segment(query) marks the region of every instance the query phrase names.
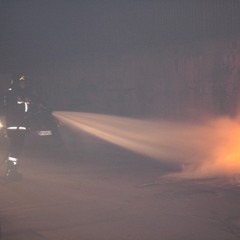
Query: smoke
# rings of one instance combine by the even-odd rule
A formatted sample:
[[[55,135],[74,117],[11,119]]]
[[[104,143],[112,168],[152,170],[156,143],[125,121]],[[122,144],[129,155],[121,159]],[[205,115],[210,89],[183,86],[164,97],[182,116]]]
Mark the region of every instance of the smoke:
[[[196,178],[222,176],[231,176],[240,172],[240,122],[239,118],[234,120],[229,118],[224,118],[209,120],[203,123],[199,124],[180,122],[132,119],[128,118],[98,114],[70,112],[54,112],[53,115],[65,124],[77,130],[86,132],[104,140],[130,150],[150,157],[160,161],[170,161],[182,166],[182,171],[176,175],[182,177]]]

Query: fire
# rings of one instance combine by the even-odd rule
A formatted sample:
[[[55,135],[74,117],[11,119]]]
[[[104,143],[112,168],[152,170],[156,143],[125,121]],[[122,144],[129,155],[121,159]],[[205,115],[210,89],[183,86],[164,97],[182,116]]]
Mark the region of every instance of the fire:
[[[188,169],[186,169],[183,175],[188,176],[193,176],[193,175],[201,177],[224,176],[231,176],[240,174],[240,122],[239,118],[235,119],[227,118],[223,118],[215,120],[210,123],[211,129],[212,138],[215,141],[211,141],[210,147],[208,150],[206,159],[202,159],[202,161],[197,167],[195,166],[193,171],[193,165]],[[206,141],[210,143],[208,139],[206,137]]]

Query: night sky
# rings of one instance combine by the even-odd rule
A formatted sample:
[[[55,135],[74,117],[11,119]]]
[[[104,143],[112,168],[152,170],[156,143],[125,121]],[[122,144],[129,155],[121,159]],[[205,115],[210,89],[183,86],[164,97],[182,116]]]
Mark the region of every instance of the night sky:
[[[179,1],[174,0],[156,1],[136,0],[124,1],[64,0],[0,0],[0,7],[0,63],[0,72],[5,73],[23,72],[40,73],[44,71],[49,72],[55,72],[57,68],[67,67],[70,63],[94,60],[109,55],[119,54],[128,51],[137,51],[143,48],[153,48],[161,44],[168,44],[172,42],[180,43],[182,41],[203,39],[207,37],[217,37],[228,34],[234,34],[239,31],[240,9],[240,2],[236,0],[197,0]]]
[[[105,59],[120,59],[122,55],[127,54],[133,55],[139,52],[150,52],[162,47],[196,41],[205,41],[209,39],[233,36],[240,34],[240,1],[236,0],[121,0],[20,0],[0,0],[0,74],[14,76],[21,73],[36,81],[61,81],[68,78],[70,72],[76,71],[75,78],[85,69],[93,74],[95,70],[91,66],[97,66]]]

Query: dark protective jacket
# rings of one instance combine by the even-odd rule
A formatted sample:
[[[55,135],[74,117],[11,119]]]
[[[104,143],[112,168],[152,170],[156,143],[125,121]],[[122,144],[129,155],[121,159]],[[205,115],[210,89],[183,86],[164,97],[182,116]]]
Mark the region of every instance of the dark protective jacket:
[[[15,89],[9,88],[9,89],[4,98],[5,112],[6,126],[7,130],[11,129],[12,130],[18,129],[23,130],[27,130],[28,126],[29,103],[30,100],[27,92],[26,89],[16,88]]]

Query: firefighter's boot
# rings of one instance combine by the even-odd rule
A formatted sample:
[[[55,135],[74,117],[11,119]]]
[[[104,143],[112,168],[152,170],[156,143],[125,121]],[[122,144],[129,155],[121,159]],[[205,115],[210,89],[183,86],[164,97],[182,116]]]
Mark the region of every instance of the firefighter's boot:
[[[18,171],[17,161],[13,161],[7,160],[6,167],[6,178],[10,180],[19,180],[21,177],[21,175]]]

